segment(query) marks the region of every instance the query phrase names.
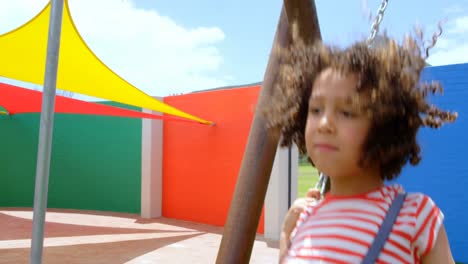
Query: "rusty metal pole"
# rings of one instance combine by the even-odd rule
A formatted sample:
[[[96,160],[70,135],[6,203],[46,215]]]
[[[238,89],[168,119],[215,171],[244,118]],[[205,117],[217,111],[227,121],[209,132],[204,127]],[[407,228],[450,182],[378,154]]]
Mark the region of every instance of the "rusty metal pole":
[[[266,123],[262,115],[262,110],[268,102],[273,90],[279,70],[279,59],[273,51],[270,56],[259,97],[256,110],[242,162],[229,213],[217,257],[216,263],[220,264],[231,263],[236,264],[249,262],[264,201],[275,155],[279,139],[279,132],[266,130]],[[289,26],[293,21],[297,22],[299,35],[305,42],[310,42],[320,38],[320,32],[314,0],[285,0],[278,24],[273,46],[286,47],[291,44],[291,37]]]

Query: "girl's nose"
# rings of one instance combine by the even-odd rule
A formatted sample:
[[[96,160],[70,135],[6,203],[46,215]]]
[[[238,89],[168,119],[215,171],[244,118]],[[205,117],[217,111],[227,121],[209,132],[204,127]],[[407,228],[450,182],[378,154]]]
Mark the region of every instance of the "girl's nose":
[[[326,133],[333,133],[335,129],[334,128],[333,121],[327,113],[325,113],[320,117],[318,128],[319,132]]]

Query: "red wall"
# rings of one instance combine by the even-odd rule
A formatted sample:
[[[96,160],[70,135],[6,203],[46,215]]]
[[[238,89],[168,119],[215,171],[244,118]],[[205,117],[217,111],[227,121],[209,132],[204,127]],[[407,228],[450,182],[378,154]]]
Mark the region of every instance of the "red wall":
[[[216,126],[210,126],[181,122],[164,122],[163,139],[163,200],[162,211],[164,217],[186,220],[220,226],[225,224],[249,133],[257,99],[260,90],[259,86],[210,91],[163,98],[164,102],[175,107],[208,120],[216,122]],[[258,232],[263,234],[264,228],[264,213],[262,212]]]

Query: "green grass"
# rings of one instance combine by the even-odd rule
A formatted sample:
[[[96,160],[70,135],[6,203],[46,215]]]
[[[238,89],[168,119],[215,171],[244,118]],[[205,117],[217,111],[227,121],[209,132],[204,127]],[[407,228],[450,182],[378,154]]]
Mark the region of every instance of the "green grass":
[[[304,165],[300,164],[299,166],[298,175],[298,197],[304,197],[308,189],[314,187],[316,183],[318,180],[318,174],[317,170],[310,165]]]

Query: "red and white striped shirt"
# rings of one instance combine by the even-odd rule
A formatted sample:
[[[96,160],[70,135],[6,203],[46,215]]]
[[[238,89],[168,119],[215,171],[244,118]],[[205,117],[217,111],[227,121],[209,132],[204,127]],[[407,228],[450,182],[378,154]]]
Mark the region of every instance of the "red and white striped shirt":
[[[400,185],[384,186],[372,192],[356,196],[336,197],[327,194],[324,199],[315,205],[309,206],[299,217],[296,227],[291,234],[292,242],[285,263],[360,263],[366,254],[396,194],[404,191]],[[443,221],[443,215],[430,197],[420,193],[408,193],[404,203],[389,237],[376,263],[419,263],[422,256],[428,253],[433,247],[439,230]]]

